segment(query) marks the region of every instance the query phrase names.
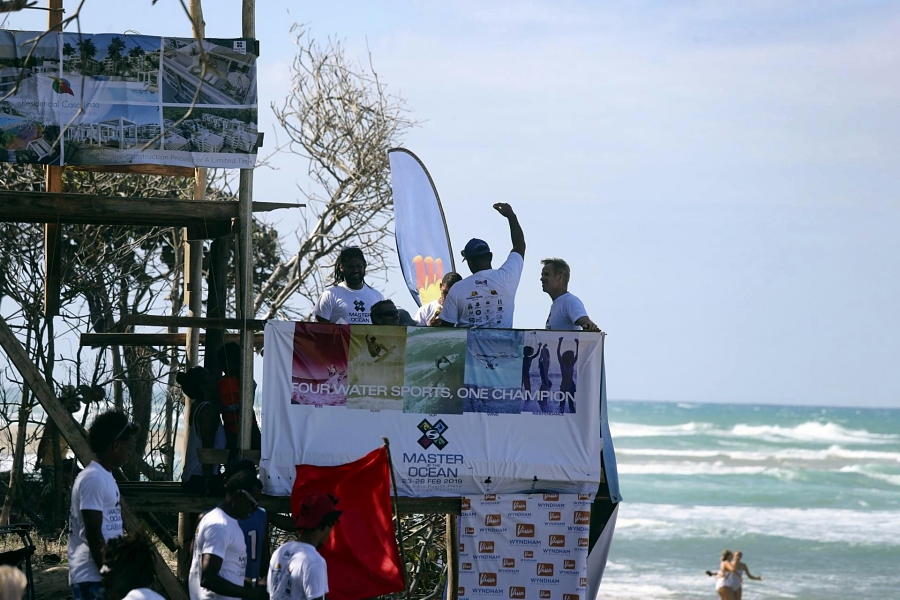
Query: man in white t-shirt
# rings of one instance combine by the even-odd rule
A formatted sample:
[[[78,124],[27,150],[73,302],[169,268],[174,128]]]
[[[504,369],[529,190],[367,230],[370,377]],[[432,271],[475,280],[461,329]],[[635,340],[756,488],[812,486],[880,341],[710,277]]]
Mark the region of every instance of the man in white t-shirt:
[[[366,262],[361,250],[357,247],[348,247],[341,251],[335,265],[334,284],[323,292],[316,303],[314,310],[315,317],[318,322],[349,324],[371,324],[370,312],[373,304],[385,299],[382,294],[365,283]]]
[[[443,303],[451,288],[464,278],[456,272],[448,272],[442,279],[440,286],[440,297],[421,306],[418,310],[414,318],[417,326],[431,326],[438,325],[437,320],[442,310]]]
[[[511,206],[505,203],[493,204],[495,210],[508,219],[513,248],[507,259],[499,269],[492,269],[492,254],[486,241],[474,238],[469,241],[462,252],[463,260],[467,262],[472,274],[454,285],[445,298],[440,316],[440,325],[450,327],[471,327],[512,328],[513,322],[515,296],[524,265],[525,240],[523,231]]]
[[[112,474],[113,470],[122,466],[128,461],[135,444],[135,436],[140,427],[131,423],[123,412],[111,411],[100,415],[95,419],[89,431],[89,443],[96,457],[77,477],[73,485],[70,504],[68,556],[69,570],[69,580],[74,600],[105,600],[107,595],[103,587],[100,571],[106,542],[123,534],[120,499],[118,487]]]
[[[258,507],[263,485],[252,471],[242,470],[227,479],[225,500],[217,507],[208,512],[201,520],[196,530],[193,548],[192,562],[189,574],[189,591],[191,600],[229,600],[234,598],[263,599],[269,597],[263,587],[245,587],[245,575],[247,560],[247,553],[244,534],[237,520],[248,518]]]
[[[303,498],[296,521],[298,532],[297,540],[287,542],[278,549],[271,560],[267,580],[271,600],[315,600],[324,598],[328,590],[327,567],[324,559],[317,550],[326,542],[342,511],[336,510],[337,498],[329,494],[312,493]]]
[[[579,298],[567,291],[568,284],[570,277],[570,267],[564,260],[557,258],[549,258],[542,260],[541,282],[543,291],[547,293],[552,299],[551,309],[546,322],[546,329],[553,330],[582,330],[600,332],[600,328],[589,318],[582,302]]]

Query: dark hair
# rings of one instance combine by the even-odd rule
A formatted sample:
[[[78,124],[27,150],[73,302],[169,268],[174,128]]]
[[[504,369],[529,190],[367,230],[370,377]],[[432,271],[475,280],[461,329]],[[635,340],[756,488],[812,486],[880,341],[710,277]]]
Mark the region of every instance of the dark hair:
[[[462,280],[464,278],[458,273],[452,271],[446,274],[445,274],[441,281],[441,285],[445,285],[451,287],[456,283]]]
[[[255,471],[244,470],[240,470],[226,480],[225,487],[226,493],[231,494],[235,494],[242,490],[251,492],[262,488],[262,483],[258,478]]]
[[[152,551],[151,541],[143,531],[139,530],[120,537],[110,539],[106,544],[103,561],[105,569],[103,574],[105,582],[111,580],[122,586],[120,591],[127,592],[136,589],[150,586],[153,582],[155,575],[155,556]],[[119,587],[108,583],[106,587]]]
[[[226,377],[239,377],[241,368],[241,346],[236,342],[228,342],[221,347],[217,353],[217,359]]]
[[[548,258],[542,260],[541,263],[546,266],[550,266],[553,270],[555,274],[562,274],[565,282],[568,283],[570,278],[570,267],[563,259],[557,258]]]
[[[256,475],[256,465],[252,460],[245,458],[236,458],[227,463],[224,468],[224,476],[226,480],[239,473],[245,471]]]
[[[344,275],[342,269],[345,262],[355,258],[361,259],[365,268],[366,262],[362,251],[359,247],[353,246],[355,247],[347,247],[341,250],[334,267],[334,284],[336,285],[344,281]]]
[[[333,511],[323,516],[319,524],[318,529],[323,529],[327,527],[333,527],[338,521],[343,511]]]
[[[96,417],[89,430],[89,444],[93,452],[99,456],[106,452],[117,440],[134,436],[140,428],[131,424],[126,414],[120,411],[109,411]]]
[[[176,381],[181,386],[183,393],[192,399],[205,398],[206,392],[204,388],[212,379],[212,374],[204,367],[194,367],[183,373],[176,374]]]

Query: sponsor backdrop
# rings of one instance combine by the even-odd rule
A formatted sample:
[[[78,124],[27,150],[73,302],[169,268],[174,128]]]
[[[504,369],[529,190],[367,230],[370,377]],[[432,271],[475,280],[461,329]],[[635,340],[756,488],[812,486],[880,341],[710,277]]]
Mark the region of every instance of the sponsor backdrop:
[[[459,599],[466,600],[490,597],[526,600],[586,600],[588,542],[592,494],[488,494],[464,498],[459,524]]]
[[[221,39],[163,38],[144,35],[55,33],[41,37],[42,32],[0,31],[0,161],[62,165],[153,164],[223,168],[251,168],[255,165],[258,143],[257,106],[256,41],[248,39]]]
[[[600,411],[603,351],[603,335],[589,332],[553,332],[554,347],[573,348],[567,368],[578,385],[563,386],[556,380],[542,387],[525,385],[539,367],[536,361],[526,361],[524,345],[550,332],[504,331],[441,329],[271,322],[266,325],[263,388],[263,440],[261,468],[267,494],[290,496],[296,464],[331,466],[354,461],[382,443],[382,437],[389,437],[399,493],[405,496],[454,496],[490,493],[523,493],[548,490],[569,493],[595,493],[600,480],[600,458],[603,445]],[[557,361],[556,352],[547,359]]]

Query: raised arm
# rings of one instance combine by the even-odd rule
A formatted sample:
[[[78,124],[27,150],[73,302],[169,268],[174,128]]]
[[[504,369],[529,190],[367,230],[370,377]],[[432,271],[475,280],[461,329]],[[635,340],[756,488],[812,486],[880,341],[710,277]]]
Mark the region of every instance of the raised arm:
[[[512,251],[518,253],[524,257],[526,246],[524,234],[517,217],[510,205],[506,203],[497,203],[492,206],[502,215],[507,218],[509,223],[512,243]]]
[[[561,345],[563,341],[564,337],[563,339],[562,335],[559,339],[557,350],[557,354],[558,362],[561,363]]]

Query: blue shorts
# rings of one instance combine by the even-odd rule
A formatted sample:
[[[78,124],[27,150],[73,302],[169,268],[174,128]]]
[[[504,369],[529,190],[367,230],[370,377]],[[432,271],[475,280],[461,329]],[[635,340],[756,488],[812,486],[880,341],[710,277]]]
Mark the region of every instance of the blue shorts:
[[[101,582],[84,582],[71,585],[73,600],[107,600],[107,594]]]

